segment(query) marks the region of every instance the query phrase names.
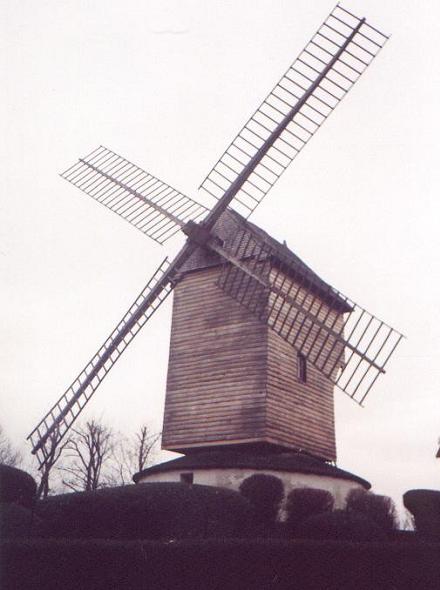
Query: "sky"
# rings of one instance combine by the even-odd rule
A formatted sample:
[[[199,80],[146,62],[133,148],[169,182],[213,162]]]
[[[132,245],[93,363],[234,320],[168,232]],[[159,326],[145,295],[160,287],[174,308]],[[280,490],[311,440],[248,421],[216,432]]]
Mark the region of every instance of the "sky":
[[[61,179],[58,174],[101,143],[197,200],[199,184],[246,120],[271,89],[334,6],[333,1],[310,0],[160,0],[62,0],[3,0],[1,4],[1,135],[2,189],[0,197],[0,322],[2,338],[0,353],[0,421],[13,443],[27,452],[25,437],[95,353],[166,255],[172,256],[184,242],[180,235],[162,247]],[[336,426],[339,466],[371,481],[374,491],[399,499],[404,491],[415,488],[439,489],[440,461],[435,459],[440,433],[440,364],[439,171],[436,139],[440,131],[439,3],[431,0],[420,3],[406,1],[348,0],[342,5],[391,36],[385,48],[252,215],[252,221],[286,244],[323,278],[407,336],[389,363],[387,374],[376,385],[362,409],[340,392],[336,392]],[[84,416],[95,416],[127,434],[144,422],[161,429],[165,389],[172,300],[166,302],[128,349],[90,403]]]

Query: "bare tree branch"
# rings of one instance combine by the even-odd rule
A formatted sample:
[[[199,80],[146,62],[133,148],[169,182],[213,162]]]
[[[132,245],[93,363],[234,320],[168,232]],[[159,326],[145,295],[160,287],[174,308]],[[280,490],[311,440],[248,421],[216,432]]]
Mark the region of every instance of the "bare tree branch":
[[[65,440],[61,443],[58,428],[51,433],[45,448],[46,460],[40,471],[40,476],[37,488],[37,498],[46,498],[49,494],[51,490],[50,485],[50,476],[53,472],[54,467],[70,440]]]
[[[7,466],[16,467],[20,465],[22,461],[22,457],[19,451],[14,450],[9,440],[4,432],[3,428],[0,424],[0,464],[9,465]]]
[[[112,430],[93,419],[76,429],[72,429],[72,434],[66,445],[66,456],[69,460],[60,468],[67,476],[62,480],[65,486],[74,491],[92,491],[107,485],[103,476],[103,469],[107,464],[113,453],[114,443]]]
[[[111,470],[107,477],[107,482],[108,486],[124,485],[132,483],[132,477],[136,472],[146,468],[151,462],[154,454],[155,448],[160,437],[160,433],[152,433],[147,425],[142,425],[136,433],[130,437],[119,435],[114,447],[113,452]]]
[[[161,433],[157,433],[151,434],[147,426],[148,425],[142,425],[139,431],[135,436],[136,444],[137,442],[135,451],[137,455],[137,470],[140,471],[144,469],[151,458],[154,446],[157,444]]]

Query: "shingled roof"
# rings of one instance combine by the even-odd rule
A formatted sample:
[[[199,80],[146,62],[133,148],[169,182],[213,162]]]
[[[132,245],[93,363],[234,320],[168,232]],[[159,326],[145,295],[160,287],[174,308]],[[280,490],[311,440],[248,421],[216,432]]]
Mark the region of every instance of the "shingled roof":
[[[344,298],[318,275],[284,244],[279,242],[258,226],[250,222],[232,209],[228,209],[221,215],[214,228],[214,232],[223,242],[226,249],[233,244],[238,232],[243,231],[250,232],[257,240],[268,248],[275,263],[282,265],[283,272],[290,273],[296,277],[302,278],[307,288],[319,293],[333,307],[337,308],[343,313],[352,311],[352,308]],[[198,249],[184,266],[182,271],[187,272],[221,264],[223,260],[216,254],[210,251]]]

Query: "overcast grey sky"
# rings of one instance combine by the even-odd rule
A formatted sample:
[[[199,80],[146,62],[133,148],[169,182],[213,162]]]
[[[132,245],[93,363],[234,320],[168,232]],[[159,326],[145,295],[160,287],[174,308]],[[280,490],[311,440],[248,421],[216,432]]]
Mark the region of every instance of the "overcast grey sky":
[[[1,422],[17,446],[101,345],[164,256],[175,252],[182,242],[181,236],[162,248],[60,178],[58,173],[102,143],[194,198],[205,174],[334,6],[332,0],[141,1],[131,0],[20,0],[3,0],[1,7],[2,140],[0,145],[2,168],[0,247],[1,299]],[[343,5],[392,37],[379,56],[256,211],[251,219],[291,248],[326,280],[409,337],[397,351],[387,373],[360,409],[340,392],[336,396],[338,464],[371,481],[376,491],[397,497],[408,488],[439,486],[440,462],[434,459],[440,428],[440,302],[438,168],[437,138],[440,130],[439,2],[348,0]],[[90,403],[87,412],[128,433],[147,419],[159,430],[162,419],[172,301],[167,302],[137,338]]]

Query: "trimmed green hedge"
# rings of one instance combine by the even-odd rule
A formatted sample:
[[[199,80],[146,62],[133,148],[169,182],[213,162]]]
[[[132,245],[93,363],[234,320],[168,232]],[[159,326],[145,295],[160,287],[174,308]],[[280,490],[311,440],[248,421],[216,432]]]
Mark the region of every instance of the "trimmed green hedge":
[[[31,510],[15,503],[0,503],[0,536],[3,538],[29,537],[34,536],[41,536],[41,524],[38,518],[37,519]]]
[[[332,511],[334,506],[334,499],[331,493],[327,490],[314,488],[303,487],[301,488],[295,488],[291,490],[287,497],[286,508],[287,515],[286,522],[286,527],[293,535],[295,530],[302,521],[315,515]]]
[[[243,480],[239,488],[241,495],[249,501],[252,506],[254,514],[254,528],[261,533],[265,531],[269,534],[271,529],[276,521],[281,502],[284,496],[284,486],[281,479],[272,475],[261,473],[263,474],[255,474]]]
[[[15,502],[27,507],[31,507],[35,497],[36,489],[36,485],[35,481],[31,475],[24,471],[4,464],[0,464],[0,502],[2,503]]]
[[[416,528],[417,532],[424,536],[433,540],[440,541],[440,491],[435,490],[417,489],[406,491],[403,497],[405,507],[414,515]]]
[[[199,590],[374,590],[437,590],[440,577],[440,544],[428,543],[358,543],[336,542],[220,539],[192,540],[170,542],[41,539],[4,542],[0,547],[2,567],[1,590]]]
[[[323,512],[312,516],[299,523],[295,530],[295,535],[297,538],[321,540],[333,540],[359,542],[386,541],[386,533],[371,519],[360,513],[350,512],[343,510],[336,510],[332,512]]]
[[[360,489],[352,489],[349,493],[346,499],[346,508],[347,512],[361,513],[376,523],[385,533],[390,533],[397,528],[397,520],[395,504],[391,498],[387,496],[374,494],[368,491]]]
[[[251,509],[249,503],[236,492],[220,488],[199,485],[189,486],[178,483],[147,483],[113,488],[104,489],[93,492],[73,493],[50,497],[37,503],[35,512],[46,524],[47,536],[71,538],[147,539],[192,538],[240,536],[247,526]]]

